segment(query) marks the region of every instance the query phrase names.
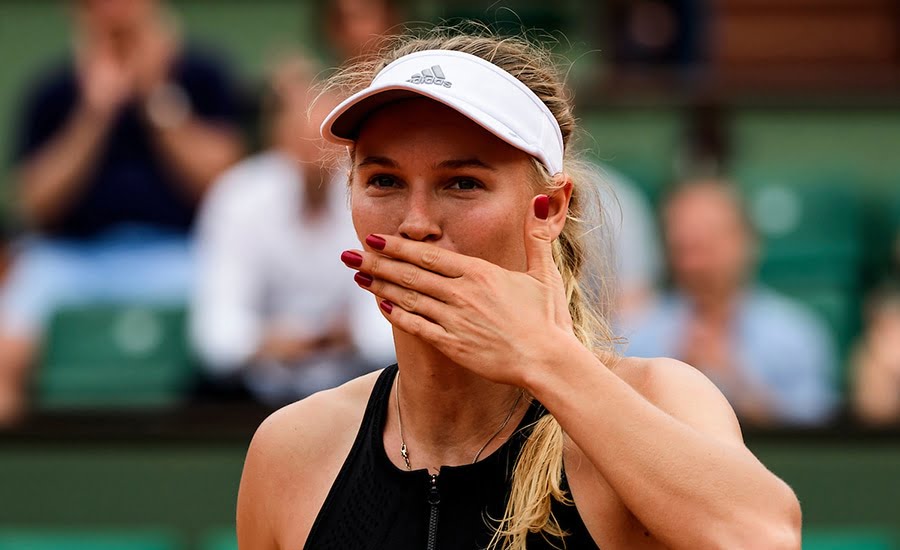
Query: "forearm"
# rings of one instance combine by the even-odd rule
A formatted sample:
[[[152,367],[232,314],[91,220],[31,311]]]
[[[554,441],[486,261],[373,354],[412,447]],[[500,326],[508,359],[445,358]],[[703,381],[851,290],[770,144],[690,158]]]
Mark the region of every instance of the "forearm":
[[[19,172],[21,194],[20,198],[26,221],[37,227],[44,227],[51,224],[84,186],[87,174],[96,158],[108,129],[113,113],[103,113],[93,112],[85,107],[79,107],[61,132],[40,150],[24,163]]]
[[[772,541],[790,540],[790,536],[781,532],[765,533],[766,529],[791,531],[796,518],[796,501],[788,487],[763,467],[739,441],[732,442],[702,432],[658,408],[605,366],[580,344],[573,342],[555,355],[565,358],[548,369],[538,369],[526,388],[554,414],[564,430],[599,473],[617,493],[625,505],[658,539],[671,548],[749,548],[755,544],[770,548]]]
[[[870,359],[866,358],[858,362],[857,373],[857,383],[854,394],[857,413],[865,422],[873,424],[885,424],[897,421],[900,416],[900,380],[893,376],[889,365],[882,364]]]
[[[286,334],[278,328],[269,328],[254,355],[254,361],[276,361],[284,363],[300,363],[315,354],[330,351],[346,351],[351,349],[351,341],[348,333],[344,327],[337,326],[323,334],[313,335],[306,335]]]
[[[242,150],[239,139],[235,132],[193,119],[173,127],[155,129],[155,140],[160,152],[187,187],[186,191],[194,198],[200,199],[207,189],[221,172],[240,158]]]

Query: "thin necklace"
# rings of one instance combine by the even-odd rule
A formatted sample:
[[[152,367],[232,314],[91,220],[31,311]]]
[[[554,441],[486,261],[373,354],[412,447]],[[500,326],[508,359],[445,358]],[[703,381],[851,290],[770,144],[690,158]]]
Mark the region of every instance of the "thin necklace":
[[[395,393],[399,432],[401,442],[400,453],[404,461],[407,470],[412,470],[407,446],[403,438],[402,419],[399,400],[400,384],[400,373],[398,370],[397,377],[397,381]],[[521,399],[524,392],[520,391],[515,401],[501,425],[482,446],[475,455],[472,461],[472,464],[476,463],[483,452],[487,447],[502,431],[509,422]]]

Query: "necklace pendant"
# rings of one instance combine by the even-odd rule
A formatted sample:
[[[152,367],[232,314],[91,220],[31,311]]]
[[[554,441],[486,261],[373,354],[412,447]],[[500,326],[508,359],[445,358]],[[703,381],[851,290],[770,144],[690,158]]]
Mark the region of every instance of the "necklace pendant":
[[[411,466],[408,453],[407,447],[405,443],[401,444],[400,452],[403,459],[408,470],[411,470]]]

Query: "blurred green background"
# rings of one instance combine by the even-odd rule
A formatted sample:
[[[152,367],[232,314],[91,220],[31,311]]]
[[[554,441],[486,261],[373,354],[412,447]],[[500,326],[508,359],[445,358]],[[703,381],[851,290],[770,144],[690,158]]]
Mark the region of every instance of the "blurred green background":
[[[508,2],[486,9],[479,3],[458,1],[447,5],[434,0],[407,6],[416,19],[433,20],[443,16],[473,16],[562,30],[571,44],[560,43],[561,54],[578,59],[573,67],[580,116],[589,136],[583,143],[595,156],[633,179],[653,202],[691,156],[691,143],[707,124],[714,126],[715,144],[728,147],[728,166],[749,196],[751,210],[793,205],[762,230],[765,244],[760,273],[765,282],[815,307],[833,327],[845,358],[860,327],[861,298],[888,268],[894,238],[900,225],[900,87],[877,67],[841,79],[834,75],[795,82],[783,75],[752,80],[752,70],[727,72],[729,65],[714,51],[701,61],[704,68],[676,74],[665,65],[614,74],[609,58],[613,47],[603,40],[617,2]],[[15,433],[0,436],[0,549],[174,549],[223,550],[236,547],[233,536],[234,505],[243,455],[254,428],[267,412],[261,408],[234,407],[226,413],[203,405],[180,406],[180,399],[189,383],[190,354],[182,334],[184,311],[125,311],[114,309],[58,317],[51,328],[45,363],[52,366],[39,381],[40,420]],[[794,487],[804,507],[806,549],[900,549],[900,431],[866,431],[840,421],[836,426],[811,432],[775,431],[748,434],[749,445],[764,463]],[[250,95],[258,88],[273,53],[292,47],[320,53],[313,2],[306,0],[180,0],[172,4],[191,38],[219,48],[233,63]],[[39,69],[66,52],[70,38],[65,1],[5,0],[0,5],[0,149],[7,160],[23,88]],[[106,392],[98,398],[89,376],[80,375],[74,391],[67,369],[82,360],[90,364]],[[145,371],[146,363],[162,364],[151,378],[136,386],[131,379],[110,393],[111,371],[124,378]],[[57,412],[106,399],[116,414]],[[3,211],[12,218],[7,161],[1,173]],[[869,8],[900,15],[896,2],[859,2]],[[738,12],[754,2],[714,2],[708,17],[733,5]],[[129,333],[146,333],[148,325],[157,336],[152,342],[134,344]],[[893,55],[900,58],[900,30]],[[250,115],[248,134],[257,121]]]

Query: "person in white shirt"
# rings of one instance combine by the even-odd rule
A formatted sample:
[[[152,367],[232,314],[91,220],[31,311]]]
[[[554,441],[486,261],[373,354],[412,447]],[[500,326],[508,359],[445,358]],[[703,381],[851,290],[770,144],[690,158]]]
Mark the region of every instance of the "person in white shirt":
[[[606,267],[615,274],[616,288],[613,317],[615,324],[627,326],[631,320],[649,306],[663,274],[663,256],[653,210],[647,198],[631,179],[609,166],[600,165],[596,168],[602,173],[605,184],[600,187],[600,199],[611,235],[596,235],[598,239],[610,239],[612,242],[599,244],[613,249],[606,254],[614,259],[612,265]]]
[[[395,360],[390,325],[382,317],[375,302],[351,280],[339,258],[341,250],[358,245],[349,212],[344,177],[325,165],[317,139],[317,117],[307,113],[310,68],[296,62],[282,65],[274,77],[269,133],[273,149],[243,161],[220,177],[203,205],[197,229],[198,277],[192,305],[191,333],[193,344],[212,377],[223,381],[238,378],[257,399],[276,406],[334,386],[374,368],[386,366]]]

